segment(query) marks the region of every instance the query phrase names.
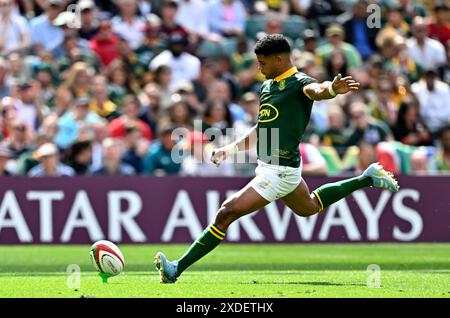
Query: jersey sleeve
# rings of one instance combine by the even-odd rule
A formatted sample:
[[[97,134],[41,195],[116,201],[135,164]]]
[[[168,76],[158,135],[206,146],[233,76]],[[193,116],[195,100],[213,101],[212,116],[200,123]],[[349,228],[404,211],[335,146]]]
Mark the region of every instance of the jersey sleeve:
[[[299,94],[308,98],[309,100],[309,98],[304,92],[304,90],[303,90],[306,85],[313,83],[319,83],[319,81],[318,80],[303,73],[299,73],[298,75],[297,73],[297,82]]]
[[[296,75],[297,77],[298,92],[301,97],[305,97],[310,100],[311,98],[305,94],[306,93],[302,90],[304,89],[306,85],[313,83],[319,83],[319,81],[313,77],[309,76],[304,73],[299,73]]]

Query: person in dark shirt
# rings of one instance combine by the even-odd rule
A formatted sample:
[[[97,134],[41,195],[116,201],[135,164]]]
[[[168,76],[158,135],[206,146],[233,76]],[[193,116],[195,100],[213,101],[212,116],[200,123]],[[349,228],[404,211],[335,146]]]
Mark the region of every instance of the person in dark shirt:
[[[103,165],[98,169],[92,172],[92,176],[130,176],[136,173],[133,167],[126,163],[122,162],[123,149],[120,140],[111,138],[107,138],[102,142],[103,154]]]
[[[353,102],[350,107],[350,114],[352,122],[354,126],[351,134],[348,140],[348,146],[357,145],[362,141],[365,141],[371,144],[377,144],[378,142],[392,140],[392,135],[388,126],[381,121],[375,119],[370,116],[367,110],[367,105],[361,102]]]
[[[178,162],[174,161],[175,157],[172,156],[172,152],[177,142],[172,136],[175,126],[169,124],[161,127],[159,137],[155,142],[153,142],[146,156],[143,160],[143,164],[142,171],[145,174],[165,174],[169,175],[178,174],[181,168],[181,160]]]
[[[405,144],[417,146],[431,145],[431,138],[429,133],[425,125],[420,117],[419,110],[419,106],[417,102],[412,99],[408,99],[403,102],[400,106],[399,110],[396,124],[392,128],[395,139]]]

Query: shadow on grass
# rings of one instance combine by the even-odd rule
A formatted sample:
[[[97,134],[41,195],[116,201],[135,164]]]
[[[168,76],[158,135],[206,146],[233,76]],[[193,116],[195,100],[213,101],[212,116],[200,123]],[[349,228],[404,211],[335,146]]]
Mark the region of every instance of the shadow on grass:
[[[244,283],[239,283],[242,284],[249,284],[260,285],[258,284],[267,285],[300,285],[321,286],[360,286],[364,287],[367,285],[361,284],[344,284],[340,283],[322,282],[323,281],[317,282],[287,282],[283,281],[279,282],[280,281],[268,282],[264,282],[252,281],[254,282]]]

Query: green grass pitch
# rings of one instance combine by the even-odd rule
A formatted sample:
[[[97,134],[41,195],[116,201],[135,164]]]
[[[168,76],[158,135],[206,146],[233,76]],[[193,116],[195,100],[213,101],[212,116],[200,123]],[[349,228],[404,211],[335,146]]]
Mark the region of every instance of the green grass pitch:
[[[450,297],[450,244],[299,244],[293,245],[281,244],[273,245],[261,244],[245,245],[223,244],[202,260],[186,271],[176,284],[164,285],[159,283],[159,277],[153,265],[153,256],[160,249],[170,258],[180,257],[188,245],[120,245],[126,264],[125,271],[120,275],[110,279],[108,284],[103,284],[90,263],[89,246],[0,246],[0,298],[7,297],[156,297],[184,298],[189,297],[275,297]],[[74,282],[66,271],[68,264],[77,264],[81,267],[80,288],[68,287],[66,282]],[[380,288],[368,288],[368,281],[376,284],[377,274],[366,270],[371,263],[380,266]]]

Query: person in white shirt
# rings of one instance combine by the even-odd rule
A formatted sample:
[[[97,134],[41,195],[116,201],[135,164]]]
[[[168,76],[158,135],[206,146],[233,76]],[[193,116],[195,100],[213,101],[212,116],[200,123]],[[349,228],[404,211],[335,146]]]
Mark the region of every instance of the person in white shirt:
[[[166,65],[170,67],[172,74],[170,86],[170,89],[173,90],[183,82],[194,80],[198,75],[200,71],[200,60],[184,50],[188,43],[188,39],[179,33],[173,33],[169,39],[169,49],[162,52],[153,59],[150,64],[150,70],[155,71],[160,65]]]
[[[439,41],[432,39],[427,36],[429,28],[424,18],[418,16],[413,19],[413,37],[407,40],[407,44],[408,50],[415,63],[419,65],[425,70],[438,68],[446,63],[446,54],[444,46]]]
[[[137,16],[137,10],[138,8],[136,0],[119,0],[118,5],[120,12],[120,16],[117,16],[112,19],[112,23],[113,31],[121,37],[125,39],[129,42],[131,49],[137,49],[141,45],[144,39],[145,20],[141,17]]]
[[[0,0],[0,30],[2,30],[0,33],[0,54],[7,55],[10,53],[27,49],[31,43],[30,33],[26,19],[21,16],[16,14],[12,14],[13,4],[13,0]]]
[[[204,135],[201,131],[191,131],[187,137],[186,146],[190,153],[189,155],[183,158],[180,174],[184,176],[230,176],[234,175],[234,169],[232,164],[229,160],[225,161],[219,166],[217,166],[209,160],[214,147],[210,145]]]
[[[426,72],[421,80],[411,85],[411,90],[416,96],[420,105],[420,113],[427,127],[434,136],[436,136],[439,130],[450,123],[450,89],[449,85],[439,80],[435,71],[431,70]]]
[[[176,16],[176,22],[186,29],[193,35],[199,36],[203,38],[207,36],[209,32],[208,11],[207,2],[203,0],[179,0],[178,3],[178,10]]]
[[[41,104],[41,100],[38,96],[37,86],[30,80],[23,80],[17,84],[19,98],[16,100],[15,104],[17,111],[18,118],[27,123],[27,124],[34,133],[38,129],[43,119],[43,105]]]

